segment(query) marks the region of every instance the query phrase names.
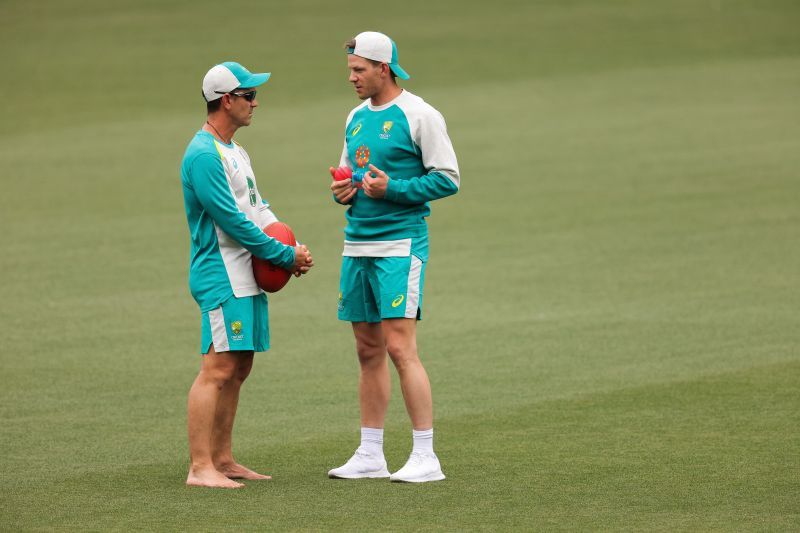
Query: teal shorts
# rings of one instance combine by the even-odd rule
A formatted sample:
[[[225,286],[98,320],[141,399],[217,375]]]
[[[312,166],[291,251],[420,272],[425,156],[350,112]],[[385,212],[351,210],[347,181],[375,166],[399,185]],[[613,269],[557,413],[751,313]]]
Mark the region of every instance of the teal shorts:
[[[403,257],[343,257],[340,280],[340,290],[338,304],[338,318],[344,321],[377,323],[384,319],[399,318],[412,318],[420,320],[426,262],[415,255],[411,254]]]
[[[212,343],[216,352],[239,351],[253,351],[260,352],[267,351],[270,346],[270,340],[268,320],[268,301],[264,293],[254,296],[239,298],[232,296],[218,308],[202,313],[201,338],[201,354],[208,353]]]

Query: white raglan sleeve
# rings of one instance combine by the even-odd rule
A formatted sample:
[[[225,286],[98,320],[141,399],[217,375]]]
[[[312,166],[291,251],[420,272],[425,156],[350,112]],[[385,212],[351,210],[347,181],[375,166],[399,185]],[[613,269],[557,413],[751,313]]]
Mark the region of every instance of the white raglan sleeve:
[[[339,167],[348,167],[353,170],[354,166],[350,160],[347,148],[346,139],[346,134],[355,113],[358,108],[355,108],[349,113],[345,123],[344,134],[345,132],[345,140],[343,140],[343,146],[339,162]],[[335,202],[341,204],[338,200],[334,194],[332,194],[332,197]]]
[[[261,229],[265,228],[274,222],[278,222],[278,218],[276,216],[272,211],[269,204],[266,200],[261,199],[261,205],[260,203],[259,213],[261,224]]]
[[[457,159],[450,139],[448,135],[445,121],[442,115],[432,107],[425,105],[410,122],[412,139],[420,149],[422,162],[427,173],[413,180],[390,180],[387,189],[386,198],[399,203],[408,204],[419,204],[453,195],[460,189],[460,176]]]
[[[347,148],[346,141],[343,144],[343,149],[340,157],[339,166],[342,167],[348,167],[352,168],[352,164],[349,159]]]
[[[346,119],[344,131],[345,137],[343,141],[343,147],[340,159],[339,165],[340,167],[344,166],[348,167],[353,168],[353,165],[349,158],[346,141],[347,131],[357,110],[364,106],[363,104],[350,111]]]
[[[271,210],[269,202],[261,196],[257,184],[256,186],[256,192],[259,217],[259,226],[262,230],[271,224],[278,221],[277,218]],[[251,167],[252,169],[252,164],[250,160],[249,155],[241,145],[238,145],[239,151]]]

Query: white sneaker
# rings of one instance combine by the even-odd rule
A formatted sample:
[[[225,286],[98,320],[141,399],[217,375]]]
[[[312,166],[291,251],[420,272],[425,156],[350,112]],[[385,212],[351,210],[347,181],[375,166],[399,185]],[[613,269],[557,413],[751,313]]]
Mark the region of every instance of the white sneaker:
[[[406,464],[399,470],[390,476],[390,480],[394,482],[411,482],[415,483],[442,480],[446,478],[441,469],[439,461],[435,454],[425,454],[418,452],[412,452]]]
[[[359,448],[354,454],[343,466],[330,470],[327,475],[331,478],[354,479],[365,478],[386,478],[390,476],[384,456],[379,457],[369,453]]]

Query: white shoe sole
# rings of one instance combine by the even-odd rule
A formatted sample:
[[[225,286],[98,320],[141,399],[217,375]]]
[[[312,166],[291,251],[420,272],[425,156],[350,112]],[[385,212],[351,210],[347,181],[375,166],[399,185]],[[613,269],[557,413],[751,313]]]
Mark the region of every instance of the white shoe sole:
[[[389,477],[392,482],[421,483],[424,482],[445,480],[446,476],[440,471],[417,478],[411,478],[403,479],[393,475]]]
[[[364,473],[348,474],[338,474],[331,471],[328,472],[328,477],[332,479],[365,479],[388,478],[391,476],[387,469],[383,471],[369,472]]]

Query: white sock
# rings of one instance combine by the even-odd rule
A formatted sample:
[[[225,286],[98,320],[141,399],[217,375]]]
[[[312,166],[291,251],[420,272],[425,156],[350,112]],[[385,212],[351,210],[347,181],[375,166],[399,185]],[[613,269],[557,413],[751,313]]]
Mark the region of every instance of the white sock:
[[[383,428],[375,428],[361,427],[361,443],[360,448],[373,455],[379,457],[383,457],[383,435],[384,431]]]
[[[416,452],[433,455],[433,429],[417,431],[418,430],[412,430],[413,446],[412,453]]]

